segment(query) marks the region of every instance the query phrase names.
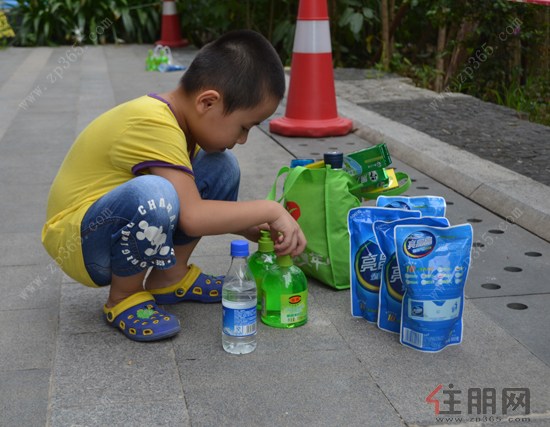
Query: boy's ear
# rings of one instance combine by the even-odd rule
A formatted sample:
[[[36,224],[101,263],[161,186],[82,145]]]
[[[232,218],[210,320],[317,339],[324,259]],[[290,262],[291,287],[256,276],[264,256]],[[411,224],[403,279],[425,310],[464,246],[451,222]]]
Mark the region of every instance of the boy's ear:
[[[222,101],[221,95],[218,91],[214,90],[207,90],[200,93],[195,99],[195,103],[197,110],[199,114],[203,114],[210,110],[214,106],[218,103]]]

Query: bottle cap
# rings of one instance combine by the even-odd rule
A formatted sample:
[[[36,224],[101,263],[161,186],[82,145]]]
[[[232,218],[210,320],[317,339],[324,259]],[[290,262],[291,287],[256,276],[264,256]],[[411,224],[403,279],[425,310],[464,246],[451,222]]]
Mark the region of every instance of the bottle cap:
[[[338,151],[333,151],[331,152],[325,152],[324,155],[324,161],[326,165],[330,165],[333,169],[341,169],[343,166],[343,153]]]
[[[293,168],[297,166],[305,166],[309,164],[314,163],[314,159],[292,159],[290,163],[290,168]]]
[[[274,244],[271,238],[270,232],[269,231],[261,230],[261,236],[259,240],[258,241],[258,250],[261,252],[273,252],[274,250]]]
[[[248,241],[244,240],[233,240],[231,243],[231,256],[233,257],[237,256],[241,257],[245,257],[249,255],[249,246]]]
[[[290,255],[285,255],[281,256],[278,256],[276,260],[277,265],[278,265],[282,267],[289,267],[293,265],[293,261]]]

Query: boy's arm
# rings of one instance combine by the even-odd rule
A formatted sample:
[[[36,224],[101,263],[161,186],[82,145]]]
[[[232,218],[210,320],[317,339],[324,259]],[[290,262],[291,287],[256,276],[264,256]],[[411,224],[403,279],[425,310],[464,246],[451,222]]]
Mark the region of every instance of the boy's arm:
[[[298,224],[283,207],[277,202],[265,200],[245,201],[240,202],[205,200],[202,199],[191,176],[183,171],[166,167],[150,167],[151,174],[160,176],[171,182],[177,192],[180,204],[179,226],[187,235],[195,236],[215,235],[229,233],[238,233],[255,226],[266,223],[269,225],[276,251],[280,255],[288,254],[295,256],[301,253],[305,248],[306,240]]]

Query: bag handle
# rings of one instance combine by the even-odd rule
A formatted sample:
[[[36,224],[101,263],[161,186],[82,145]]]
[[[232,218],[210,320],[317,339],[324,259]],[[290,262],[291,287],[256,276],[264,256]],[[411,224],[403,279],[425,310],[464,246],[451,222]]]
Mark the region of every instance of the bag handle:
[[[270,191],[266,198],[267,200],[271,200],[279,202],[281,202],[284,196],[284,191],[283,194],[278,200],[276,197],[277,189],[277,185],[280,177],[286,173],[288,173],[291,169],[287,166],[282,166],[278,172],[274,182]]]
[[[173,63],[173,59],[170,47],[168,46],[164,46],[164,53],[165,55],[168,59],[168,64],[172,65]]]
[[[159,55],[160,50],[165,48],[163,47],[165,46],[163,46],[159,44],[160,45],[156,45],[154,49],[153,54],[154,57],[158,57]]]
[[[383,191],[379,191],[372,193],[361,191],[365,188],[362,184],[358,186],[353,187],[350,191],[360,198],[372,200],[376,199],[379,195],[390,196],[396,196],[401,194],[408,190],[411,184],[411,180],[409,175],[403,172],[395,172],[396,179],[398,182],[405,181],[399,184],[399,186],[394,188]]]
[[[286,189],[292,188],[295,182],[307,169],[306,167],[298,166],[291,168],[287,166],[283,166],[278,172],[277,176],[267,197],[265,198],[268,200],[272,200],[276,201],[280,203],[284,198],[286,194]],[[277,189],[277,184],[281,176],[285,174],[285,173],[289,173],[284,183],[283,193],[280,198],[277,199],[276,195]]]

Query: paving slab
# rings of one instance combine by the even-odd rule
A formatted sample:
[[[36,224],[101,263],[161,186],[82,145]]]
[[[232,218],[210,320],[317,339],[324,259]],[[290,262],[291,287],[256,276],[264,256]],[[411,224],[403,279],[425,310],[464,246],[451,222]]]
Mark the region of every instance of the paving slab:
[[[365,425],[366,419],[371,426],[404,426],[404,423],[353,353],[346,349],[339,351],[313,351],[297,354],[281,351],[276,355],[256,352],[246,358],[230,357],[220,349],[219,353],[192,360],[185,358],[177,360],[183,372],[182,380],[190,415],[194,425],[206,426],[219,425]]]
[[[476,307],[491,316],[517,340],[523,344],[534,354],[540,359],[550,365],[550,357],[548,349],[548,344],[550,341],[550,329],[545,326],[550,324],[550,314],[548,309],[550,302],[550,293],[529,295],[518,294],[511,296],[505,296],[493,298],[478,298],[470,300]],[[526,334],[525,332],[533,329],[533,333]],[[533,311],[537,312],[536,316],[531,315]],[[547,391],[547,397],[550,398],[550,391]],[[541,327],[538,325],[545,325]]]
[[[29,49],[14,47],[8,49],[2,49],[0,52],[0,87],[5,84],[7,80],[11,77],[14,72],[18,67],[31,53],[33,49]]]
[[[33,426],[46,425],[46,414],[48,403],[49,386],[51,373],[50,368],[45,369],[36,369],[9,371],[0,371],[0,384],[2,384],[0,391],[0,424],[7,426]]]
[[[119,104],[149,93],[159,93],[176,88],[182,72],[171,72],[167,73],[151,72],[145,72],[145,60],[149,46],[131,46],[128,48],[122,48],[114,46],[109,46],[104,48],[105,56],[109,64],[109,76],[112,86],[116,103]],[[129,78],[129,70],[133,71],[132,78]]]
[[[50,151],[58,151],[58,148],[51,148],[47,143],[41,152],[34,150],[26,154],[26,165],[24,170],[19,164],[21,156],[21,149],[11,151],[3,150],[0,160],[0,168],[4,171],[0,175],[2,178],[2,183],[10,187],[14,185],[20,185],[23,192],[34,193],[35,187],[40,188],[41,196],[45,198],[61,164],[62,161],[55,156],[47,154]],[[44,190],[43,185],[47,185],[48,189]],[[45,218],[45,212],[42,213]]]
[[[51,404],[57,409],[111,403],[123,406],[140,404],[146,402],[179,401],[183,404],[183,394],[174,357],[174,352],[170,341],[159,342],[152,345],[134,342],[124,338],[119,332],[112,328],[101,333],[90,332],[70,334],[60,332],[53,369],[53,380],[51,394]]]
[[[88,333],[106,333],[115,331],[103,320],[103,306],[107,300],[109,291],[108,287],[97,288],[87,287],[73,281],[70,283],[63,283],[61,286],[61,296],[59,312],[59,332],[61,337],[68,335]]]
[[[93,47],[89,46],[81,59],[81,71],[80,78],[87,83],[80,86],[78,97],[78,113],[75,136],[82,131],[89,123],[104,112],[112,108],[115,104],[111,82],[108,71],[108,67],[105,55],[105,51],[100,47]]]
[[[17,62],[18,66],[12,73],[2,86],[0,93],[0,139],[2,139],[11,121],[20,110],[25,110],[31,107],[35,99],[32,91],[36,89],[35,82],[43,68],[47,62],[52,52],[51,48],[37,48],[32,54],[25,56],[23,62]],[[8,56],[11,50],[5,50],[0,53],[4,59]],[[34,97],[31,99],[27,98],[29,95]]]
[[[29,232],[34,233],[34,238],[40,241],[40,232],[44,223],[45,219],[46,200],[49,189],[49,185],[45,184],[41,185],[20,185],[4,186],[0,187],[0,197],[10,202],[4,203],[2,209],[3,218],[9,218],[10,222],[4,221],[0,222],[0,233],[5,233],[9,235],[22,234]],[[3,246],[13,245],[12,241],[4,243],[0,243]],[[8,258],[15,256],[19,258],[22,254],[9,254]]]
[[[57,268],[51,269],[43,266],[29,265],[15,266],[0,267],[0,292],[3,297],[3,306],[0,310],[13,310],[43,308],[52,308],[58,311],[59,293],[59,284],[61,276],[60,272]]]
[[[0,341],[2,345],[0,349],[0,364],[1,370],[9,370],[50,369],[53,359],[56,340],[57,318],[57,306],[48,308],[30,309],[0,310],[0,324],[5,325],[0,331]]]
[[[168,399],[167,401],[141,402],[133,402],[125,404],[119,403],[102,403],[98,405],[84,405],[76,407],[52,408],[52,417],[48,425],[52,427],[61,427],[72,426],[76,427],[99,426],[118,426],[122,427],[138,425],[147,426],[173,426],[186,427],[191,425],[185,402],[181,399]]]
[[[34,265],[41,267],[36,271],[37,275],[49,274],[53,269],[55,262],[49,256],[41,244],[40,235],[42,224],[36,224],[32,227],[21,227],[24,231],[18,231],[14,224],[8,223],[3,230],[1,225],[0,230],[3,239],[0,239],[0,250],[3,255],[0,259],[0,266],[11,266]],[[12,214],[15,214],[15,208]]]

